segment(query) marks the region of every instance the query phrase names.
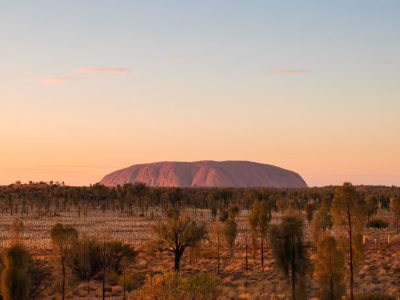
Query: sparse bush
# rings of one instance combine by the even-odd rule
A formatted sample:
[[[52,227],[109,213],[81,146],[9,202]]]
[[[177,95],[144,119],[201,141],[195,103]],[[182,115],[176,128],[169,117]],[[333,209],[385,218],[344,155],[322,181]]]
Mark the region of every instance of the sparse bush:
[[[212,300],[217,299],[221,292],[218,286],[218,279],[215,277],[206,273],[201,272],[194,275],[185,277],[178,273],[174,272],[170,272],[151,276],[147,276],[145,283],[142,288],[137,291],[136,296],[138,299],[149,300],[157,299],[168,300],[182,299],[203,300]]]
[[[264,267],[264,242],[266,238],[268,233],[269,223],[271,222],[272,218],[271,208],[270,204],[266,201],[257,201],[253,203],[252,207],[248,216],[251,229],[254,236],[260,237],[261,259],[261,266]],[[255,247],[255,242],[254,245]],[[254,253],[255,255],[255,250]]]
[[[383,229],[387,228],[389,224],[388,223],[380,219],[374,219],[370,221],[369,222],[367,225],[368,228]]]
[[[54,250],[59,259],[59,261],[61,272],[61,295],[62,299],[65,299],[65,288],[66,280],[65,282],[66,274],[66,261],[74,244],[77,242],[78,237],[78,233],[76,229],[68,225],[65,225],[58,223],[52,227],[50,235]]]
[[[344,278],[345,266],[345,259],[343,254],[338,247],[335,238],[329,234],[319,239],[318,248],[319,250],[315,259],[315,268],[314,272],[320,287],[320,300],[341,299],[345,292]]]
[[[238,231],[237,226],[237,224],[234,219],[230,219],[230,218],[224,222],[223,225],[222,231],[225,241],[228,246],[230,250],[230,255],[232,258],[233,254],[233,246],[234,246]]]
[[[131,276],[126,276],[125,279],[123,278],[122,274],[118,279],[118,285],[122,287],[124,286],[124,284],[125,284],[125,289],[128,291],[129,291],[133,290],[136,286],[136,282],[137,280],[135,277]],[[124,279],[125,280],[125,283],[124,283]]]
[[[27,250],[20,244],[17,244],[12,246],[5,250],[3,254],[2,260],[1,293],[4,300],[22,300],[29,299],[29,294],[31,286],[31,275],[29,271],[29,267],[31,258]]]
[[[89,238],[83,237],[78,242],[74,244],[71,250],[70,255],[68,262],[74,274],[78,276],[79,279],[83,280],[87,280],[97,275],[101,270],[101,246],[97,240],[93,238]]]
[[[288,215],[282,218],[281,224],[272,224],[270,230],[270,243],[275,261],[285,278],[289,279],[291,286],[291,299],[293,300],[306,299],[305,282],[305,277],[310,265],[306,249],[304,243],[304,223],[302,217],[295,215]]]

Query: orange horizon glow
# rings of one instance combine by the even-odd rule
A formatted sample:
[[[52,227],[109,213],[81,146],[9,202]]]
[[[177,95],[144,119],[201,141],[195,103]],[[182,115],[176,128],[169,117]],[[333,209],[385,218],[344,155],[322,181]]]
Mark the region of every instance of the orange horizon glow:
[[[280,1],[199,1],[195,2],[127,1],[116,5],[107,1],[42,1],[22,5],[16,1],[1,4],[0,30],[5,44],[0,49],[2,64],[0,72],[0,185],[8,184],[18,181],[59,181],[71,185],[89,185],[97,182],[110,172],[136,164],[161,161],[244,160],[274,165],[300,173],[309,186],[334,185],[349,181],[355,184],[400,185],[400,38],[399,1],[377,1],[317,3],[313,1],[284,3]]]

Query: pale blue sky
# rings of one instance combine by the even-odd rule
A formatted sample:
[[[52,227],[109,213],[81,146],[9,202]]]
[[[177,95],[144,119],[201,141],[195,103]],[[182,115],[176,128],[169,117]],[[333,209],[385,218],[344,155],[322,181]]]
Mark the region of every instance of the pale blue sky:
[[[355,183],[400,184],[400,120],[400,1],[97,1],[36,1],[0,1],[0,35],[2,42],[0,49],[0,131],[1,137],[0,184],[18,180],[63,180],[71,184],[88,184],[98,181],[106,172],[136,163],[164,160],[236,159],[251,160],[273,164],[298,171],[310,185],[336,184],[348,179]]]

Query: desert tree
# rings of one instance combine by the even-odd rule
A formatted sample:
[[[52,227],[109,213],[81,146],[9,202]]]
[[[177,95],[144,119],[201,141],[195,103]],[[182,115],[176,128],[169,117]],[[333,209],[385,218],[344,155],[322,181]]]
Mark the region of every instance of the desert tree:
[[[283,215],[284,211],[289,208],[290,204],[290,203],[289,199],[285,196],[281,196],[276,199],[276,206],[277,210],[281,212],[281,215]]]
[[[61,270],[61,291],[62,299],[65,300],[65,289],[66,267],[66,262],[69,254],[74,245],[77,241],[78,237],[78,233],[76,229],[68,225],[65,225],[58,223],[52,227],[50,235],[54,251],[58,257]]]
[[[378,203],[378,199],[375,197],[370,195],[366,197],[365,202],[366,211],[367,217],[367,223],[369,223],[370,219],[370,217],[377,213]]]
[[[227,211],[228,215],[228,219],[235,220],[239,215],[240,209],[238,205],[233,203],[229,205]]]
[[[40,299],[42,291],[43,291],[44,287],[51,285],[51,282],[53,282],[53,270],[46,260],[32,258],[29,265],[29,270],[31,278],[31,287],[29,293],[29,299]]]
[[[283,275],[290,280],[291,292],[291,297],[293,300],[306,298],[305,291],[305,277],[309,267],[309,262],[306,248],[304,244],[304,223],[301,216],[293,215],[285,215],[280,224],[271,224],[269,241],[272,249],[274,258]]]
[[[218,221],[213,221],[210,226],[208,233],[207,238],[210,244],[215,251],[216,257],[216,261],[217,273],[219,276],[221,269],[221,261],[220,244],[222,227],[222,223]]]
[[[80,237],[71,249],[68,261],[68,263],[74,275],[81,280],[87,280],[87,294],[89,294],[89,279],[97,279],[102,281],[102,294],[105,298],[105,283],[108,272],[112,272],[116,274],[125,276],[126,269],[129,263],[133,262],[137,254],[137,252],[131,246],[120,241],[109,240],[107,233],[103,233],[102,239],[100,240],[96,238],[84,236]]]
[[[323,202],[321,206],[314,214],[311,224],[311,228],[315,247],[319,246],[318,245],[318,239],[326,232],[332,228],[332,219],[329,206],[324,202]]]
[[[252,206],[248,217],[250,226],[254,236],[258,236],[260,240],[261,256],[261,266],[264,267],[264,241],[267,237],[269,224],[272,218],[271,209],[270,204],[266,201],[255,201]]]
[[[345,259],[343,254],[336,242],[335,238],[331,235],[326,234],[318,241],[318,251],[315,260],[315,264],[314,273],[319,284],[320,292],[319,299],[324,300],[329,300],[342,299],[345,293],[344,277],[345,267]]]
[[[396,231],[397,235],[399,232],[399,228],[400,210],[400,197],[395,197],[391,199],[390,204],[391,210],[392,210],[396,220]]]
[[[349,299],[354,300],[354,269],[359,264],[362,257],[363,250],[362,239],[362,235],[365,225],[365,203],[363,199],[351,183],[344,183],[343,186],[338,187],[335,192],[332,207],[332,217],[336,235],[341,246],[346,251],[349,270],[349,288],[350,292]]]
[[[20,244],[15,244],[4,250],[1,261],[2,265],[1,288],[1,294],[4,300],[26,300],[30,299],[31,279],[30,268],[29,270],[31,258],[27,250]]]
[[[145,201],[146,195],[149,193],[149,189],[145,183],[137,182],[132,187],[134,195],[136,196],[139,208],[140,208],[142,216],[144,214],[145,206]]]
[[[237,224],[235,220],[231,218],[228,218],[223,224],[222,231],[224,239],[230,250],[230,255],[232,258],[233,254],[233,248],[238,232]]]
[[[174,268],[175,272],[179,272],[180,266],[180,262],[186,248],[195,246],[200,241],[204,239],[206,235],[206,229],[204,224],[198,224],[185,214],[175,214],[168,217],[166,221],[153,226],[153,230],[156,236],[157,240],[154,245],[156,250],[162,252],[168,251],[174,254]]]
[[[184,196],[184,194],[181,188],[171,188],[167,190],[161,195],[162,200],[165,204],[167,207],[171,207],[174,210],[179,210],[182,204]]]
[[[129,262],[128,258],[127,257],[123,257],[121,260],[122,279],[123,283],[123,300],[126,300],[126,273]]]
[[[133,261],[137,255],[137,251],[136,251],[130,246],[120,241],[106,240],[107,236],[108,235],[104,234],[103,235],[100,248],[100,261],[101,269],[102,291],[102,299],[105,299],[105,284],[107,276],[107,272],[111,271],[115,272],[119,274],[126,271],[125,269],[129,261]]]
[[[313,203],[307,203],[305,208],[307,221],[308,221],[308,224],[310,224],[313,218],[313,217],[315,210],[315,204]]]
[[[74,275],[75,275],[81,280],[85,280],[87,285],[87,296],[90,292],[90,288],[89,283],[91,279],[97,276],[101,267],[101,248],[99,242],[94,238],[84,235],[79,238],[78,243],[75,243],[71,249],[69,256],[68,263]]]
[[[209,206],[211,206],[210,210],[211,216],[213,221],[215,221],[218,213],[218,209],[216,204],[212,204]]]
[[[243,230],[243,234],[245,245],[245,270],[248,271],[248,257],[249,239],[249,230],[247,226],[246,226],[241,230]]]

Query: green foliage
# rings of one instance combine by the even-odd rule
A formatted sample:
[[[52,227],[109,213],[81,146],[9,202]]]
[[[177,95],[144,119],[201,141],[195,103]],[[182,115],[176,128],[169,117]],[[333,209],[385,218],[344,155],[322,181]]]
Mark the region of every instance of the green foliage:
[[[154,246],[156,250],[161,252],[168,251],[174,253],[174,267],[175,271],[179,271],[181,258],[184,252],[187,247],[194,247],[198,245],[199,242],[205,238],[207,232],[204,224],[198,224],[185,214],[182,214],[177,217],[169,217],[166,222],[158,224],[152,227],[157,239],[153,246]]]
[[[120,241],[108,241],[105,245],[108,257],[108,264],[107,268],[121,275],[122,268],[124,268],[123,263],[124,259],[128,262],[132,262],[136,257],[138,253],[129,245]]]
[[[306,249],[303,242],[304,236],[304,223],[301,216],[293,215],[284,216],[280,224],[271,225],[270,232],[270,242],[274,258],[283,275],[291,281],[291,287],[292,299],[305,299],[305,284],[304,279],[310,265]]]
[[[272,219],[271,208],[268,202],[266,201],[257,201],[253,203],[253,204],[249,214],[249,221],[251,229],[258,235],[264,238],[266,238],[268,231],[268,227],[271,220]]]
[[[4,300],[21,300],[30,299],[30,292],[32,281],[31,275],[29,270],[31,259],[30,255],[26,249],[20,244],[15,244],[5,250],[2,256],[2,263],[3,267],[1,279],[1,293]]]
[[[121,274],[123,266],[123,260],[125,259],[129,262],[133,262],[138,253],[131,246],[119,241],[108,241],[103,244],[103,243],[94,238],[80,238],[71,250],[70,255],[69,264],[74,273],[82,280],[96,277],[103,270],[104,264],[106,264],[106,268],[112,272],[116,272],[117,274]],[[106,253],[106,258],[101,254]]]
[[[341,247],[344,253],[347,253],[347,257],[349,266],[349,270],[350,300],[354,299],[353,295],[354,283],[354,271],[363,258],[363,253],[362,234],[365,226],[366,214],[365,202],[363,199],[351,183],[344,183],[343,186],[337,188],[334,197],[332,207],[332,216],[335,227],[336,236]]]
[[[267,236],[268,232],[269,224],[272,218],[271,207],[268,201],[255,201],[252,206],[248,218],[253,237],[257,236],[260,238],[261,254],[261,265],[264,266],[264,250],[263,243]],[[255,246],[253,250],[255,255]],[[255,242],[255,239],[252,241]]]
[[[68,225],[65,225],[58,223],[52,227],[50,235],[53,246],[58,253],[60,255],[65,257],[68,253],[74,244],[77,240],[78,236],[78,233],[76,229]]]
[[[383,220],[381,219],[374,219],[370,221],[369,221],[367,225],[367,227],[371,228],[382,229],[387,228],[389,224]]]
[[[366,218],[365,219],[366,213],[365,202],[360,195],[350,183],[346,183],[337,189],[335,193],[333,202],[332,207],[332,214],[333,222],[337,230],[341,229],[349,232],[351,228],[354,233],[361,233],[364,229]]]
[[[78,242],[74,244],[70,252],[68,263],[74,274],[78,276],[82,280],[86,280],[95,277],[102,269],[101,244],[94,238],[81,237]]]
[[[332,220],[329,207],[327,204],[322,204],[321,206],[314,214],[311,225],[312,232],[315,245],[316,247],[318,244],[318,238],[324,235],[322,234],[332,228]]]
[[[344,279],[345,263],[345,259],[343,254],[337,246],[334,236],[326,235],[319,240],[318,251],[315,261],[315,270],[314,270],[320,289],[320,299],[322,300],[341,299],[345,292]]]
[[[204,272],[199,272],[194,275],[189,277],[184,280],[183,290],[189,295],[189,299],[195,299],[210,300],[217,299],[221,292],[219,288],[218,289],[219,282],[217,278]]]
[[[61,271],[61,295],[62,299],[65,299],[65,289],[66,267],[66,261],[69,255],[72,248],[77,241],[78,237],[78,233],[76,229],[68,225],[65,225],[58,223],[52,227],[50,235],[54,250],[59,258],[60,267]]]
[[[238,228],[237,224],[234,219],[230,219],[230,218],[223,223],[222,232],[224,238],[226,242],[230,249],[231,255],[232,256],[233,255],[232,250],[233,252],[233,248],[238,232]]]
[[[307,203],[305,208],[306,212],[306,217],[308,222],[310,223],[312,221],[314,212],[315,212],[315,204],[311,203]]]
[[[137,299],[150,300],[170,300],[181,299],[204,300],[212,300],[217,299],[221,292],[218,286],[219,282],[217,278],[206,273],[201,272],[194,275],[185,277],[180,274],[171,272],[152,276],[147,276],[145,283],[142,288],[137,291],[136,296]]]
[[[376,214],[378,207],[378,200],[376,197],[369,195],[370,196],[366,197],[365,203],[366,207],[366,213],[368,217],[368,219],[375,214]]]
[[[227,214],[228,212],[228,219],[235,220],[238,215],[239,215],[240,209],[238,205],[234,204],[230,204],[228,207]]]

